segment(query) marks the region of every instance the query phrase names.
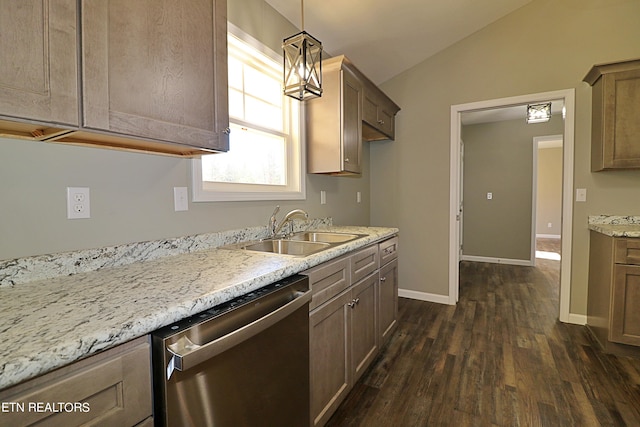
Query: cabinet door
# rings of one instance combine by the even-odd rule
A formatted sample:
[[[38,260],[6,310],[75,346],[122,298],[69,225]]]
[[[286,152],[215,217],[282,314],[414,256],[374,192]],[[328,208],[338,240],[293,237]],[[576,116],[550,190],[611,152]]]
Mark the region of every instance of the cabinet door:
[[[640,113],[640,69],[618,72],[603,76],[604,93],[603,106],[603,125],[602,129],[604,142],[603,159],[605,168],[640,168],[640,121],[637,117]]]
[[[226,0],[210,0],[160,1],[154,0],[82,0],[82,77],[83,99],[82,126],[115,134],[176,143],[208,149],[226,151],[228,147],[228,136],[225,131],[228,126],[226,36]]]
[[[342,70],[343,82],[343,97],[342,104],[343,112],[342,153],[343,169],[348,172],[355,173],[361,173],[362,128],[362,110],[361,106],[362,88],[360,82],[347,70]]]
[[[335,298],[310,313],[310,375],[311,425],[324,425],[335,411],[348,392],[352,383],[349,359],[350,344],[348,330],[350,322],[351,309],[347,305],[351,300],[351,291],[347,290]]]
[[[77,65],[76,2],[72,0],[0,0],[0,116],[78,126]]]
[[[612,296],[611,325],[609,339],[614,342],[625,344],[640,346],[640,266],[622,265],[616,264],[614,268],[614,284]]]
[[[352,333],[352,353],[351,358],[354,383],[361,376],[373,360],[377,353],[378,347],[377,310],[378,298],[378,274],[373,274],[352,287],[352,299],[349,305],[352,312],[351,335]]]
[[[379,327],[380,338],[379,342],[381,346],[391,335],[397,325],[398,293],[398,263],[396,259],[382,267],[379,272],[380,277],[379,292]]]
[[[378,119],[378,107],[376,99],[373,96],[371,90],[365,90],[363,94],[363,121],[375,128],[379,127],[377,121]]]
[[[381,105],[378,110],[378,114],[377,117],[380,131],[384,134],[388,136],[392,140],[395,138],[394,125],[395,119],[394,114],[388,111]]]

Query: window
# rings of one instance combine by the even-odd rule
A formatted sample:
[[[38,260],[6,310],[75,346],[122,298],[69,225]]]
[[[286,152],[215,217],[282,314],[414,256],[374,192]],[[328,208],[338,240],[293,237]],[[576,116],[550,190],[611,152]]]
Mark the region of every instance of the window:
[[[228,51],[230,136],[230,148],[228,153],[204,155],[199,159],[192,159],[194,201],[272,200],[305,199],[305,193],[302,145],[300,141],[300,103],[282,94],[282,58],[259,42],[229,24]]]

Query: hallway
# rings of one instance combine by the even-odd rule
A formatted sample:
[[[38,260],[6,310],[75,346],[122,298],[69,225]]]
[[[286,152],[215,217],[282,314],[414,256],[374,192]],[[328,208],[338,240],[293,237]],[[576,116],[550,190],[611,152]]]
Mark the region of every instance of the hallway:
[[[361,379],[327,425],[331,426],[394,427],[419,426],[640,426],[640,360],[604,355],[589,337],[584,327],[558,322],[558,284],[559,261],[540,258],[536,268],[462,261],[460,269],[460,301],[456,307],[400,298],[399,306],[399,328],[379,357]],[[539,250],[554,252],[542,245]]]

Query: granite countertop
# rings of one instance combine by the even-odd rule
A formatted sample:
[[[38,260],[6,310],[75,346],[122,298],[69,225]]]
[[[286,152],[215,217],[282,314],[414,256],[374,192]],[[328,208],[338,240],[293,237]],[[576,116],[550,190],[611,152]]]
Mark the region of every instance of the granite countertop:
[[[332,231],[365,234],[363,238],[342,244],[306,257],[301,257],[216,248],[164,257],[93,271],[44,279],[18,285],[0,287],[0,342],[4,343],[0,351],[0,389],[4,388],[70,363],[92,354],[146,334],[177,320],[187,317],[348,252],[396,234],[399,229],[379,227],[327,227]]]
[[[640,216],[623,216],[600,215],[596,216],[589,216],[588,229],[613,237],[625,237],[640,238]]]

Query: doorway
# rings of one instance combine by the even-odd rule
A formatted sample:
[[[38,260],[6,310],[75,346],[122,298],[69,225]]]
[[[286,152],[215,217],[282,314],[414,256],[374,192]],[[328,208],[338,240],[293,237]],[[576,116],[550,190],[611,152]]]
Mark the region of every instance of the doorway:
[[[563,135],[548,135],[533,138],[534,154],[537,175],[535,179],[535,218],[533,222],[535,259],[545,259],[557,261],[561,261],[561,231],[562,209],[562,157]]]
[[[573,162],[575,95],[574,89],[560,91],[548,92],[456,105],[451,106],[450,175],[450,214],[449,277],[449,303],[454,304],[458,301],[459,290],[460,238],[461,240],[460,224],[463,214],[461,207],[461,166],[462,159],[460,146],[462,125],[461,117],[463,113],[489,110],[506,107],[558,100],[564,105],[564,125],[562,193],[562,216],[561,227],[562,257],[560,269],[560,285],[559,320],[565,322],[570,322],[570,294],[572,226]]]

